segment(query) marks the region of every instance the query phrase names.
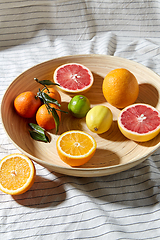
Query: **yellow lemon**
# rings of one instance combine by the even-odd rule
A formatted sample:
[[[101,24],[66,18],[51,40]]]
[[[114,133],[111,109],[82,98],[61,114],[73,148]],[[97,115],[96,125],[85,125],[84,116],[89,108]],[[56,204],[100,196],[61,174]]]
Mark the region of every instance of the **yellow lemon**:
[[[89,110],[86,116],[86,123],[88,128],[93,132],[98,133],[96,134],[101,134],[107,131],[111,126],[113,120],[113,116],[111,110],[107,107],[102,105],[98,105]]]

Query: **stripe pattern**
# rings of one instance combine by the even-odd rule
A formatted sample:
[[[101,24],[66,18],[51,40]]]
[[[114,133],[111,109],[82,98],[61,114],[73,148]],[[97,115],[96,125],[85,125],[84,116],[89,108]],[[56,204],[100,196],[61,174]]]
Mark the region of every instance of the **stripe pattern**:
[[[93,178],[82,178],[66,176],[49,171],[36,163],[37,174],[35,183],[29,191],[22,195],[13,197],[0,192],[0,238],[5,240],[30,239],[56,239],[60,240],[67,239],[88,239],[103,240],[110,239],[115,240],[144,239],[160,239],[160,150],[158,150],[142,163],[127,171],[109,176]],[[145,1],[137,0],[132,1],[126,0],[97,0],[78,0],[49,0],[45,1],[41,0],[28,1],[20,0],[7,0],[0,3],[0,91],[0,100],[9,84],[21,73],[36,64],[58,57],[76,54],[86,54],[90,53],[119,56],[138,62],[150,68],[160,75],[160,4],[158,0],[149,0]],[[11,153],[18,152],[14,145],[10,142],[0,121],[0,154],[1,158]]]

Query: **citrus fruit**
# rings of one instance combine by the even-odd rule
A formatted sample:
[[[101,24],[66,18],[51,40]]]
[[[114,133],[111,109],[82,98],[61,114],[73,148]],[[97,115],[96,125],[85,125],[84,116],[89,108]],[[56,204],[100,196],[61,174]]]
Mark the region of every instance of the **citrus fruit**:
[[[15,99],[14,102],[14,106],[17,113],[21,116],[25,118],[31,118],[35,115],[37,110],[40,106],[41,104],[41,100],[37,97],[36,96],[33,92],[29,91],[19,94]]]
[[[77,95],[73,97],[70,101],[68,105],[68,109],[73,116],[77,118],[81,118],[85,117],[90,108],[90,102],[88,98],[82,95]]]
[[[118,125],[120,130],[123,134],[125,136],[130,139],[134,141],[143,142],[148,141],[154,138],[160,131],[160,112],[156,109],[153,107],[149,105],[140,103],[141,104],[134,104],[127,107],[122,110],[118,118]]]
[[[82,131],[74,130],[70,131],[65,132],[59,136],[56,143],[57,151],[61,159],[66,163],[72,166],[78,166],[82,165],[90,160],[90,159],[94,154],[96,150],[96,142],[94,138],[88,134]]]
[[[98,133],[96,134],[101,134],[107,131],[108,131],[111,126],[113,120],[113,116],[111,110],[107,107],[102,105],[98,105],[96,106],[95,106],[91,109],[88,112],[86,116],[86,123],[88,128],[93,132]]]
[[[49,113],[47,108],[45,104],[43,104],[38,110],[36,114],[36,120],[38,125],[46,130],[50,130],[55,128],[56,127],[54,118],[51,112]],[[56,109],[60,109],[57,105],[53,104],[49,104],[50,106],[51,107]],[[59,117],[59,120],[61,120],[61,112],[58,110],[56,110],[57,113]]]
[[[16,154],[11,154],[3,158],[0,162],[0,190],[4,192],[5,193],[12,195],[18,195],[23,193],[30,189],[34,182],[35,178],[36,171],[34,165],[30,159],[26,156],[22,154],[18,153],[14,153]]]
[[[131,72],[126,69],[122,68],[118,69],[115,69],[109,72],[104,79],[103,82],[102,86],[103,94],[105,98],[109,103],[115,107],[119,108],[123,108],[134,103],[136,100],[138,96],[139,92],[139,85],[136,78]]]
[[[58,67],[55,71],[53,76],[54,82],[60,85],[59,88],[64,91],[71,93],[77,93],[84,92],[90,89],[94,81],[93,76],[90,70],[86,67],[80,64],[76,63],[68,63],[70,64],[65,64]]]
[[[45,89],[43,92],[47,94],[52,98],[58,101],[59,104],[61,104],[61,95],[60,94],[56,89],[52,88],[47,88],[49,89]]]

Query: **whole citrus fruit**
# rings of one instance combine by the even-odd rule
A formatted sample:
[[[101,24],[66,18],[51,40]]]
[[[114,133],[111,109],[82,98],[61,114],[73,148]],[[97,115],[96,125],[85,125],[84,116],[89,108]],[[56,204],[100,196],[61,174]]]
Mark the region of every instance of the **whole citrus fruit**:
[[[90,102],[88,98],[82,95],[77,95],[73,97],[70,101],[68,105],[68,109],[73,116],[77,118],[81,118],[85,117],[90,108]]]
[[[14,101],[14,105],[15,109],[19,115],[25,118],[31,118],[35,115],[37,110],[40,106],[41,104],[41,100],[37,97],[36,96],[33,92],[29,91],[28,91],[20,94],[16,97]]]
[[[92,74],[90,70],[85,66],[81,64],[75,63],[69,63],[59,66],[55,71],[53,77],[54,82],[60,85],[59,88],[63,91],[71,93],[81,93],[89,90],[93,84],[94,79]]]
[[[103,90],[103,94],[107,101],[112,105],[118,108],[123,108],[134,103],[136,100],[138,96],[139,92],[139,86],[136,78],[131,72],[126,69],[122,68],[118,69],[113,70],[107,74],[103,81],[102,90]]]
[[[47,88],[49,89],[45,89],[43,92],[47,94],[52,98],[58,101],[59,104],[61,104],[61,95],[60,94],[56,89],[52,88]]]
[[[111,126],[113,120],[113,116],[111,110],[107,107],[102,105],[98,105],[89,110],[86,116],[86,122],[87,126],[91,131],[96,133],[99,134],[106,132]]]
[[[38,125],[46,130],[50,130],[55,128],[56,127],[54,118],[51,112],[49,113],[47,108],[45,104],[43,104],[38,110],[36,114],[36,120]],[[49,104],[51,108],[59,109],[59,107],[57,105],[53,104]],[[56,110],[57,113],[59,117],[59,120],[61,120],[61,112],[58,110]]]
[[[160,112],[156,109],[148,104],[144,104],[140,103],[141,104],[134,104],[127,107],[123,109],[118,117],[118,125],[120,130],[123,134],[125,136],[130,139],[134,141],[143,142],[148,141],[152,139],[157,135],[159,134],[160,130]]]

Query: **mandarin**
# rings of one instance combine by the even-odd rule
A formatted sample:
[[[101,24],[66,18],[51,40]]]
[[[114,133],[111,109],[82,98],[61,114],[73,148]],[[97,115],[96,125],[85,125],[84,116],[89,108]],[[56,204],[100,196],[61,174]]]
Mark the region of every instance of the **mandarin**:
[[[118,68],[120,69],[115,69],[109,72],[106,76],[103,81],[102,90],[103,90],[103,94],[106,100],[112,105],[118,108],[123,108],[134,103],[136,100],[138,96],[139,92],[139,86],[136,78],[131,72],[126,69],[122,68]]]
[[[31,118],[35,115],[37,110],[40,106],[41,104],[41,100],[37,97],[36,96],[33,92],[29,91],[19,94],[15,99],[14,102],[14,106],[17,113],[21,116],[25,118]]]
[[[49,89],[45,89],[43,92],[47,94],[52,98],[58,101],[59,104],[61,104],[61,95],[60,94],[56,89],[52,88],[47,88]]]
[[[54,118],[51,112],[49,113],[47,108],[45,104],[43,104],[38,110],[36,114],[36,120],[38,125],[46,130],[50,130],[55,128],[56,127]],[[49,104],[51,108],[60,109],[57,105],[53,104]],[[59,120],[61,120],[61,112],[58,110],[56,110],[57,113],[59,117]]]

